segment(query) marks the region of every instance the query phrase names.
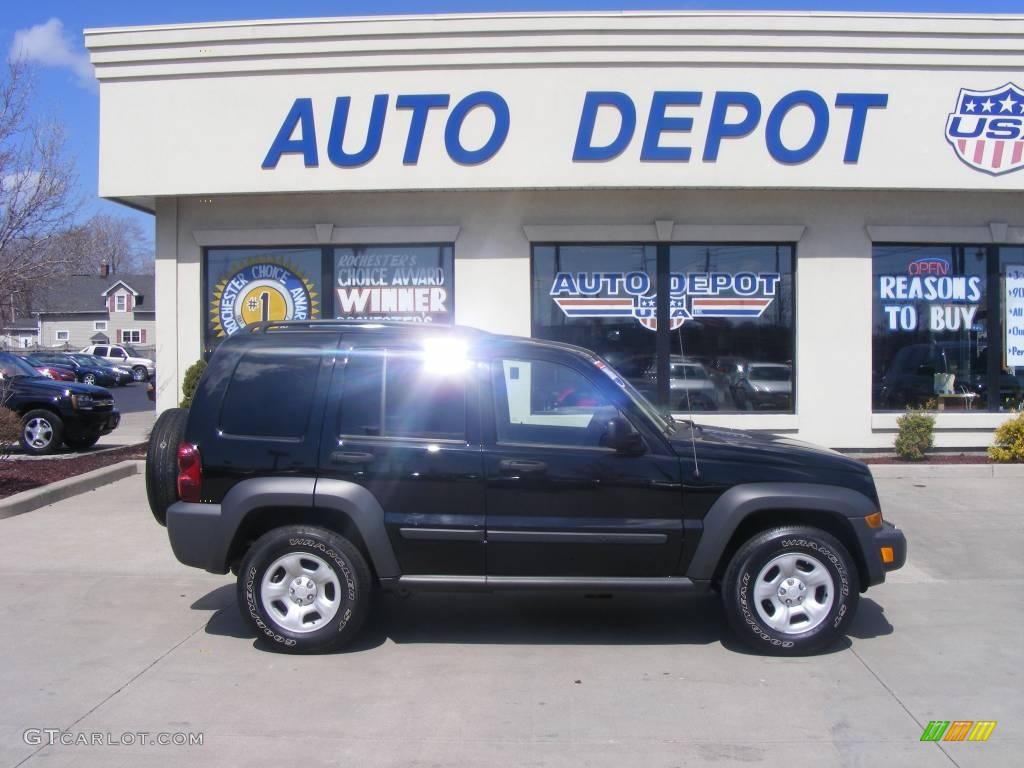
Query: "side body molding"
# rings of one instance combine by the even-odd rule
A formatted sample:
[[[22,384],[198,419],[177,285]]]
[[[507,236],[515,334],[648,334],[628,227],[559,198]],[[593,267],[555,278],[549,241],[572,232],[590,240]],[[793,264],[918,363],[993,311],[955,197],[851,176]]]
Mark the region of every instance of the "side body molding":
[[[854,490],[838,486],[807,483],[751,483],[733,486],[715,502],[704,518],[701,538],[686,573],[687,578],[698,580],[711,579],[728,542],[737,528],[748,515],[764,510],[792,510],[815,511],[843,518],[861,518],[877,511],[877,507],[868,497]]]
[[[353,522],[360,534],[379,578],[388,578],[400,576],[401,572],[385,528],[383,509],[372,493],[358,484],[336,479],[321,479],[316,482],[314,506],[320,509],[328,509],[343,513]]]

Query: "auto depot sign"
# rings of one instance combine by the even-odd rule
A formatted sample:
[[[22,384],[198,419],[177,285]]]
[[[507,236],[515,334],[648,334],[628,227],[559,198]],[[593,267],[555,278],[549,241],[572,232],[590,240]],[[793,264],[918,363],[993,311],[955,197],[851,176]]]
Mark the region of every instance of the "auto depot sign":
[[[196,80],[171,78],[146,82],[146,87],[102,85],[101,193],[108,196],[385,190],[564,189],[583,188],[1024,189],[1024,119],[1024,93],[1000,73],[940,71],[740,68],[698,69],[637,66],[617,69],[541,68],[432,71],[322,72],[295,77],[270,73]],[[179,108],[184,102],[203,120],[184,132]],[[174,156],[174,163],[154,163],[152,158]]]
[[[866,123],[871,109],[884,109],[889,101],[887,93],[838,93],[827,98],[814,90],[799,90],[786,93],[773,104],[763,105],[757,94],[747,91],[653,91],[647,111],[638,123],[638,106],[629,94],[619,91],[587,91],[583,98],[572,151],[572,162],[609,162],[621,157],[637,138],[640,147],[639,162],[689,163],[695,154],[690,143],[663,143],[667,134],[690,135],[694,133],[695,112],[706,100],[711,103],[699,156],[702,162],[716,162],[725,144],[749,138],[764,120],[760,134],[766,153],[777,163],[793,165],[810,161],[823,149],[838,111],[847,117],[838,131],[845,133],[842,161],[855,164],[859,161]],[[509,135],[512,118],[509,102],[495,91],[477,91],[454,101],[450,93],[402,94],[393,98],[394,110],[409,112],[402,164],[417,165],[423,151],[424,134],[429,119],[443,124],[443,150],[450,160],[461,165],[478,165],[491,161],[503,148]],[[336,168],[357,168],[373,161],[380,151],[391,98],[389,94],[374,95],[367,126],[361,130],[362,142],[358,149],[347,148],[352,96],[336,96],[323,153]],[[262,163],[263,169],[275,169],[286,155],[299,155],[306,168],[318,168],[322,152],[316,136],[325,134],[322,125],[318,133],[312,98],[295,98]],[[491,127],[482,144],[471,149],[462,140],[463,124],[476,109],[487,112]],[[787,143],[783,129],[788,118],[801,111],[810,129],[805,135]],[[597,140],[598,119],[603,111],[615,125],[609,137]]]

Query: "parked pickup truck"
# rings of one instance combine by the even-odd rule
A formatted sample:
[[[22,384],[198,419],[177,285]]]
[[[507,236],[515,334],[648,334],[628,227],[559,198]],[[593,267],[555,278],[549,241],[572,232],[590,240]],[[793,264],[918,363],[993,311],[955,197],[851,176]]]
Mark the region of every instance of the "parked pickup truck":
[[[103,359],[112,364],[130,369],[135,381],[146,382],[155,375],[155,365],[153,360],[142,356],[131,346],[109,345],[98,344],[89,346],[81,350],[81,353],[92,355]]]
[[[163,412],[151,433],[146,473],[150,505],[180,562],[215,573],[235,572],[242,617],[270,644],[287,651],[320,651],[341,646],[356,636],[377,587],[402,592],[429,590],[521,590],[719,592],[729,624],[742,640],[760,651],[790,654],[814,652],[837,640],[851,624],[860,594],[905,564],[905,536],[884,518],[869,468],[836,452],[779,437],[708,428],[663,416],[605,361],[586,349],[546,341],[493,335],[474,330],[372,322],[317,321],[256,324],[224,341],[212,356],[189,409]]]

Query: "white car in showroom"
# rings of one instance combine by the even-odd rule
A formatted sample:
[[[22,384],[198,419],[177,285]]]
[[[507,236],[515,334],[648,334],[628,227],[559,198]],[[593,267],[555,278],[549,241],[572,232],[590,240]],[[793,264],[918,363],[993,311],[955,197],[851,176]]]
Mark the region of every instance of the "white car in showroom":
[[[120,367],[131,369],[134,381],[144,382],[150,380],[155,374],[155,364],[153,360],[141,356],[132,346],[97,344],[82,349],[80,353],[93,355]]]

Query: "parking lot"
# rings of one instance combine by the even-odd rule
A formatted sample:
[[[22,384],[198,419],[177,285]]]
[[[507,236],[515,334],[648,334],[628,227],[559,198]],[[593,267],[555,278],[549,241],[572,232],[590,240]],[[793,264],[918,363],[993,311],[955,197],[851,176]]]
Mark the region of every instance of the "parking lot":
[[[431,595],[380,598],[359,643],[344,653],[296,658],[272,652],[252,636],[237,614],[232,579],[180,567],[148,511],[142,477],[134,477],[49,507],[0,522],[0,574],[6,587],[6,636],[0,648],[0,765],[165,765],[548,766],[697,766],[802,765],[972,766],[1019,765],[1024,748],[1023,618],[1024,529],[1019,506],[1024,479],[880,480],[885,513],[905,529],[911,546],[908,566],[863,598],[849,641],[816,658],[784,659],[753,656],[730,638],[714,598]],[[988,743],[922,743],[919,738],[929,720],[998,720]],[[135,744],[58,745],[26,744],[25,730],[50,728],[120,742],[130,733]],[[202,734],[203,745],[150,745],[160,732]]]

